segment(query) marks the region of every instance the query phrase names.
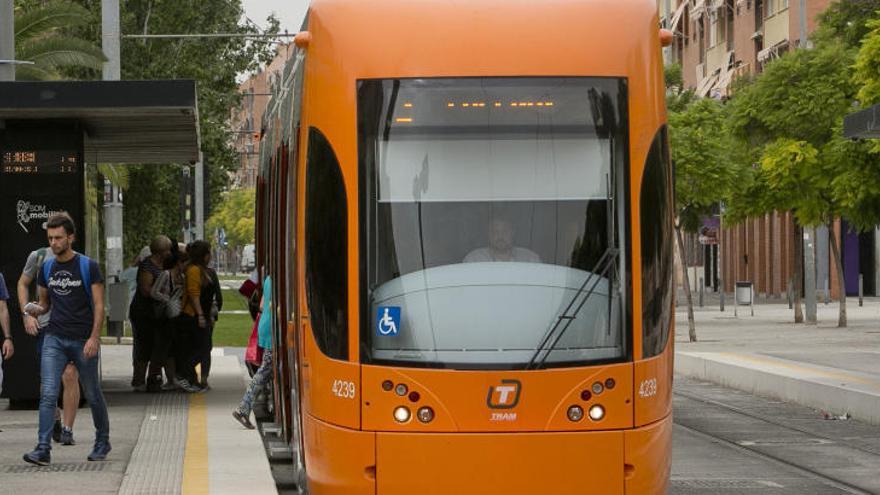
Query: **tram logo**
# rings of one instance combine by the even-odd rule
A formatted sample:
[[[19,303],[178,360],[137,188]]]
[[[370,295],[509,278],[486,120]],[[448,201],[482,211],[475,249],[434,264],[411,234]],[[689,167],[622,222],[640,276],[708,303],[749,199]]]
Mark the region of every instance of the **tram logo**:
[[[516,407],[520,399],[522,387],[520,380],[501,380],[501,385],[490,386],[487,397],[487,404],[489,408],[496,409],[510,409]]]

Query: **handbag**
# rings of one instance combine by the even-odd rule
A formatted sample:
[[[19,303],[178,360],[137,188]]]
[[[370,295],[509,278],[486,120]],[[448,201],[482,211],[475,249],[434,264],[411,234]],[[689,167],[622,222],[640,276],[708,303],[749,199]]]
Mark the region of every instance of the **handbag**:
[[[153,317],[157,319],[173,319],[180,315],[182,307],[182,294],[183,288],[182,284],[174,284],[171,275],[170,270],[164,270],[154,284],[151,294],[153,302]]]
[[[259,318],[257,318],[253,324],[252,331],[245,354],[245,361],[259,367],[262,363],[263,349],[258,344],[258,326]]]

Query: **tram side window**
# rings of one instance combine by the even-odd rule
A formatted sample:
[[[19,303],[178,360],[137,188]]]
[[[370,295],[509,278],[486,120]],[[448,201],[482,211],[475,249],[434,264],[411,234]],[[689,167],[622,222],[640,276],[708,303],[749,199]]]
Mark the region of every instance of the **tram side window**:
[[[337,158],[326,137],[318,129],[310,128],[308,142],[306,184],[306,234],[305,247],[306,265],[305,269],[306,293],[314,337],[321,351],[330,358],[348,360],[347,293],[346,287],[347,275],[347,204],[343,179]]]
[[[665,125],[656,135],[648,154],[644,171],[640,195],[640,224],[641,236],[643,355],[649,357],[659,355],[665,348],[669,337],[671,310],[673,291],[673,216],[672,177],[668,147],[667,130]]]

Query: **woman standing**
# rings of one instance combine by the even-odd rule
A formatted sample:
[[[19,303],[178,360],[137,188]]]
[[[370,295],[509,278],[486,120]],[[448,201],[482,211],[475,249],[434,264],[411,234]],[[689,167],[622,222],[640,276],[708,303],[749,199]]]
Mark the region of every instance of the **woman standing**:
[[[206,328],[197,331],[194,339],[195,351],[195,364],[200,365],[200,377],[199,386],[204,389],[210,388],[208,382],[211,365],[211,352],[213,348],[213,329],[223,305],[223,299],[218,277],[215,271],[210,266],[210,253],[207,262],[203,269],[208,279],[208,284],[201,287],[200,303],[206,314]]]
[[[206,268],[210,258],[210,246],[206,241],[198,240],[190,244],[187,248],[189,263],[185,271],[185,288],[183,294],[183,308],[179,320],[175,342],[175,356],[178,378],[178,386],[188,391],[200,391],[195,370],[196,344],[203,336],[199,333],[208,331],[208,318],[210,314],[210,308],[203,308],[201,300],[202,289],[212,284]]]

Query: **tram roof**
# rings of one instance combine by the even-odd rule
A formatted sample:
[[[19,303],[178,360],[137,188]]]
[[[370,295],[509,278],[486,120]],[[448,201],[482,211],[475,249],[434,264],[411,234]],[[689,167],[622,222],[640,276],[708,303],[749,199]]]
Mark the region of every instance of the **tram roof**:
[[[504,0],[473,0],[466,2],[451,2],[447,0],[372,0],[368,2],[353,2],[349,0],[312,0],[306,27],[314,36],[308,50],[332,61],[359,78],[442,76],[464,77],[490,74],[498,76],[571,75],[622,76],[636,69],[635,60],[653,56],[646,49],[653,46],[647,42],[660,35],[656,0],[543,0],[539,3]]]
[[[165,80],[127,81],[84,81],[0,82],[0,129],[18,124],[32,127],[40,122],[77,121],[85,130],[84,149],[86,159],[103,163],[191,163],[197,161],[200,146],[199,123],[195,82],[191,80]]]

